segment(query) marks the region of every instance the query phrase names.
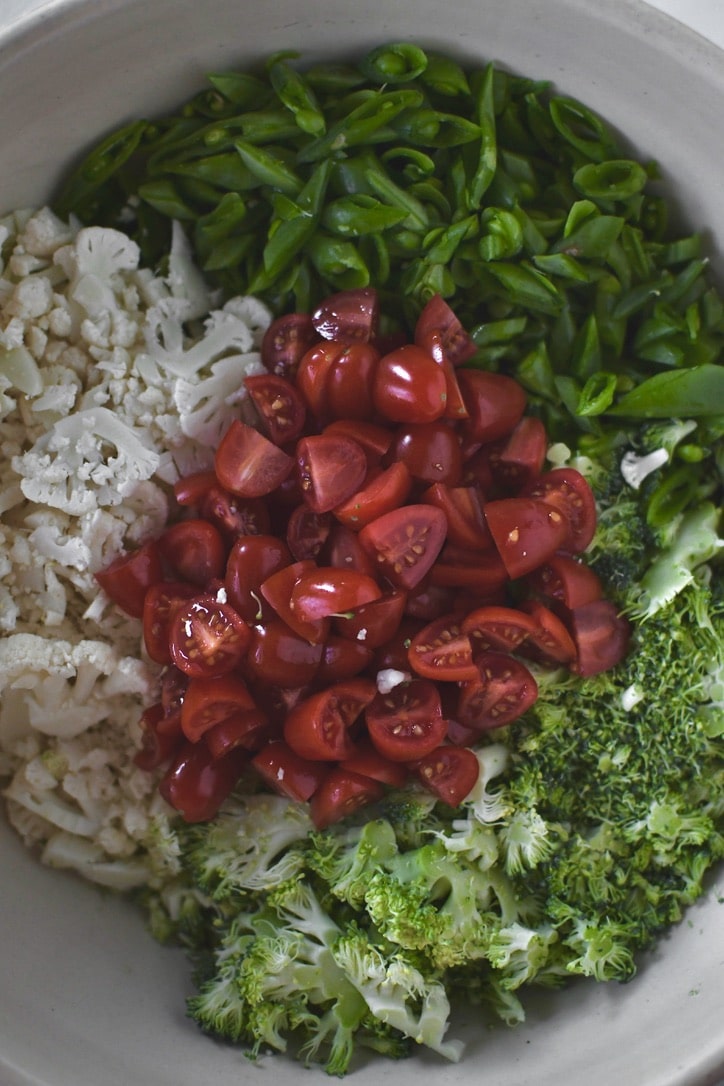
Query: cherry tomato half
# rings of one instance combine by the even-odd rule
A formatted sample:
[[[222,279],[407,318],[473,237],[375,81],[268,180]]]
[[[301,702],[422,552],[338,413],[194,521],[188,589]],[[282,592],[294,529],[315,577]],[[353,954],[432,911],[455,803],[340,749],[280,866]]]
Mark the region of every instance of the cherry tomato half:
[[[376,409],[384,418],[393,422],[408,423],[432,422],[442,417],[446,408],[446,380],[444,371],[429,353],[412,344],[407,344],[379,358],[375,372],[373,387],[373,398]]]
[[[171,806],[180,812],[186,822],[207,821],[214,818],[222,804],[234,789],[247,763],[248,754],[235,750],[223,758],[215,759],[205,744],[184,742],[174,760],[159,784],[159,793]]]
[[[141,747],[134,756],[133,761],[138,768],[147,771],[151,771],[161,766],[173,756],[183,740],[179,711],[168,713],[160,702],[144,710],[140,722],[142,730]]]
[[[508,435],[523,416],[527,400],[524,390],[516,381],[508,376],[477,369],[462,368],[457,375],[461,391],[469,416],[460,426],[468,444],[490,442]]]
[[[162,566],[160,550],[156,541],[149,541],[135,551],[117,558],[106,567],[95,574],[95,578],[108,597],[127,614],[140,619],[143,615],[145,594],[150,587],[162,579]]]
[[[367,343],[376,337],[379,319],[379,299],[376,289],[368,287],[340,291],[322,300],[312,314],[312,323],[317,334],[328,340],[336,340],[346,343]]]
[[[413,423],[399,428],[396,433],[392,451],[396,459],[402,461],[413,478],[430,483],[444,483],[454,487],[459,483],[462,472],[462,455],[459,441],[455,431],[448,423],[440,421],[424,423]]]
[[[561,546],[569,531],[569,521],[558,508],[539,499],[512,497],[488,502],[484,509],[486,521],[497,550],[510,578],[522,577],[550,558]]]
[[[468,747],[441,745],[422,758],[416,766],[416,774],[423,786],[441,801],[452,807],[458,807],[472,790],[477,782],[480,772],[480,767],[477,756]]]
[[[359,534],[360,542],[376,564],[379,571],[398,588],[410,589],[418,585],[428,572],[438,556],[445,540],[447,522],[443,511],[428,505],[411,504],[383,515],[364,527]]]
[[[297,471],[304,500],[315,513],[322,513],[331,511],[360,489],[367,473],[367,461],[363,449],[352,439],[335,435],[323,434],[301,438],[296,447]]]
[[[320,830],[349,816],[368,805],[381,799],[384,793],[384,786],[371,778],[337,767],[328,774],[310,800],[310,813],[316,828]]]
[[[537,699],[538,690],[536,681],[530,671],[520,661],[506,653],[488,652],[480,655],[477,660],[479,675],[477,679],[461,684],[454,718],[462,725],[480,732],[507,725],[524,713]]]
[[[289,712],[284,723],[284,739],[297,754],[310,760],[339,761],[349,756],[354,751],[354,742],[351,733],[352,727],[362,712],[372,701],[376,693],[376,685],[369,679],[352,679],[347,681],[336,683],[302,701]]]
[[[365,715],[369,737],[379,753],[394,762],[412,762],[424,756],[442,743],[447,731],[447,722],[443,717],[439,693],[434,683],[424,679],[413,679],[401,682],[387,693],[378,693],[366,708]]]
[[[576,647],[576,660],[573,669],[582,676],[591,676],[614,667],[627,655],[630,639],[630,626],[626,618],[619,614],[615,604],[608,600],[596,600],[573,609],[570,613],[571,630]]]
[[[198,588],[185,582],[171,582],[161,581],[150,587],[145,596],[143,614],[143,636],[147,653],[154,662],[161,664],[167,664],[171,662],[169,635],[171,619],[178,605],[198,595]]]
[[[273,740],[261,748],[251,759],[251,764],[262,779],[273,791],[298,802],[307,802],[321,785],[330,770],[327,764],[303,758],[294,751],[282,740]]]
[[[476,345],[452,309],[440,294],[435,294],[428,301],[418,316],[414,331],[414,340],[416,344],[433,355],[439,363],[447,358],[455,367],[469,360],[476,352]]]
[[[332,567],[316,567],[302,573],[292,587],[290,603],[291,609],[305,622],[313,621],[337,614],[343,614],[376,600],[382,595],[382,591],[375,580],[355,570],[343,569]]]
[[[362,488],[333,509],[334,516],[342,523],[353,530],[357,531],[378,517],[397,508],[405,503],[412,485],[412,479],[406,465],[400,461],[396,461],[387,468],[378,472],[374,472],[366,479]]]
[[[243,680],[230,674],[220,676],[191,678],[186,689],[181,709],[181,726],[186,738],[193,742],[198,741],[202,735],[215,725],[241,711],[255,709],[255,703]]]
[[[202,594],[182,603],[175,609],[170,621],[169,634],[170,655],[174,664],[190,678],[213,677],[226,674],[238,666],[246,653],[251,639],[251,632],[249,627],[232,607],[210,595]]]
[[[226,545],[219,530],[207,520],[198,517],[177,522],[164,530],[159,539],[159,546],[164,559],[170,566],[177,578],[204,588],[213,580],[222,576],[226,560]]]
[[[276,619],[252,628],[249,648],[244,661],[244,674],[259,684],[294,689],[301,688],[312,682],[322,659],[323,643],[313,644],[293,631],[284,621]],[[259,702],[259,695],[255,689],[256,699]]]
[[[263,336],[260,351],[262,363],[270,373],[293,379],[296,373],[300,361],[303,356],[319,338],[313,325],[311,315],[304,313],[291,313],[280,316],[272,321]]]
[[[257,412],[261,426],[269,440],[276,445],[283,445],[297,440],[304,428],[306,412],[305,404],[295,385],[286,378],[269,373],[247,376],[244,380],[244,385]]]
[[[444,681],[457,682],[478,678],[478,668],[474,665],[470,638],[461,628],[460,615],[448,614],[434,620],[423,628],[412,640],[408,652],[410,665],[417,674],[426,678]]]
[[[590,543],[595,532],[596,522],[596,507],[595,498],[588,482],[582,474],[573,468],[563,467],[546,472],[529,484],[523,492],[526,496],[542,500],[558,509],[565,516],[568,527],[568,531],[561,544],[561,549],[577,553],[582,552]]]
[[[221,440],[215,454],[215,470],[221,485],[234,494],[248,498],[258,498],[270,493],[284,481],[293,469],[294,460],[258,431],[237,419],[233,421]]]
[[[566,554],[555,554],[545,563],[527,577],[526,582],[529,589],[570,609],[589,603],[603,597],[603,584],[593,569],[584,562]]]
[[[225,570],[224,581],[229,602],[243,619],[249,623],[261,621],[264,616],[264,600],[261,594],[261,586],[270,576],[291,563],[292,557],[283,540],[271,535],[244,535],[237,538],[230,550]]]

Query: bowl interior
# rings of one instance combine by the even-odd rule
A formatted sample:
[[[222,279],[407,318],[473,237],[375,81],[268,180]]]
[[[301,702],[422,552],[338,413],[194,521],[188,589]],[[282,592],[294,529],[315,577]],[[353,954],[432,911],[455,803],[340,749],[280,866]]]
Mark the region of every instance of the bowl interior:
[[[720,220],[724,141],[713,138],[724,114],[724,64],[718,50],[634,0],[486,0],[458,0],[450,7],[427,0],[355,0],[355,4],[316,0],[302,6],[293,0],[204,0],[62,0],[44,6],[0,40],[0,59],[4,104],[0,119],[0,204],[5,210],[47,201],[62,169],[99,135],[124,120],[170,107],[201,84],[205,72],[244,64],[279,49],[296,48],[308,57],[349,55],[384,41],[409,39],[471,59],[492,59],[517,72],[553,81],[560,91],[577,96],[610,120],[643,155],[658,159],[681,217],[694,229],[716,228]],[[145,931],[141,917],[126,904],[62,874],[42,870],[1,823],[0,854],[6,874],[0,882],[0,908],[4,932],[4,982],[0,989],[0,1080],[7,1086],[195,1086],[203,1080],[230,1086],[270,1073],[279,1086],[296,1081],[300,1067],[282,1058],[251,1065],[241,1053],[203,1038],[184,1016],[184,997],[192,991],[189,970],[181,953],[159,948]],[[636,981],[626,986],[581,985],[531,1000],[527,1024],[514,1031],[490,1027],[472,1011],[464,1017],[469,1050],[461,1066],[420,1058],[398,1064],[374,1063],[355,1072],[355,1082],[414,1082],[421,1074],[441,1084],[505,1081],[510,1086],[548,1086],[586,1082],[591,1086],[703,1086],[724,1073],[724,1041],[721,1028],[721,972],[724,950],[721,902],[724,883],[720,873],[709,894],[643,963]],[[719,262],[723,234],[709,238],[715,262]]]

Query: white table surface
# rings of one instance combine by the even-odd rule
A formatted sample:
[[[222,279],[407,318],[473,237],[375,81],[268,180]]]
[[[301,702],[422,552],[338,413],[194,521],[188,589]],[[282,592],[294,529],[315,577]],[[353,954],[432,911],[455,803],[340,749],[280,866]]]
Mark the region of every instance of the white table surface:
[[[678,20],[724,49],[724,0],[644,0],[651,6]],[[60,0],[0,0],[0,29],[16,20],[47,8],[52,8]]]

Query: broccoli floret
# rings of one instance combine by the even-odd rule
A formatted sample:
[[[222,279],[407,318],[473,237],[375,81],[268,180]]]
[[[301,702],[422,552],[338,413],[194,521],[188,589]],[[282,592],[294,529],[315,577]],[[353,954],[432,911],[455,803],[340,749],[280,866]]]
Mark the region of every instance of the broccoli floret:
[[[317,833],[312,836],[306,859],[309,868],[314,871],[328,884],[332,895],[358,909],[363,905],[369,882],[374,873],[398,853],[398,843],[392,823],[380,817],[360,826],[352,826],[345,831],[333,833]]]

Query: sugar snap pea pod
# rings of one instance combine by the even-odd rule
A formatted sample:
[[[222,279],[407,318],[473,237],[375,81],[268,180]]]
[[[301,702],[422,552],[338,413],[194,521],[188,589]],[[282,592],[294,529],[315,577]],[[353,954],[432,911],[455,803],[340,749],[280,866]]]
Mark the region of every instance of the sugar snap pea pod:
[[[208,73],[207,78],[214,88],[240,110],[253,106],[257,109],[271,101],[272,95],[269,85],[264,81],[249,73],[235,72]]]
[[[680,238],[668,243],[664,243],[654,246],[650,244],[648,248],[654,252],[658,263],[664,266],[668,266],[687,262],[699,258],[702,250],[702,239],[701,234],[695,233],[684,238]]]
[[[205,272],[219,272],[231,268],[237,268],[249,253],[255,244],[255,239],[252,233],[232,235],[222,239],[213,245],[203,262],[202,267]]]
[[[414,230],[426,230],[429,226],[429,216],[423,204],[412,194],[397,184],[380,168],[370,172],[367,179],[372,190],[384,201],[390,205],[406,212],[406,221],[409,227]]]
[[[213,246],[226,238],[239,227],[246,217],[247,213],[246,205],[242,197],[236,192],[230,192],[224,194],[216,205],[211,211],[197,219],[194,228],[194,235],[195,243],[203,258]]]
[[[392,147],[382,152],[379,159],[383,164],[400,173],[408,180],[412,182],[419,181],[434,174],[436,168],[434,159],[429,155],[415,148],[405,147]]]
[[[589,198],[608,202],[615,201],[624,201],[640,193],[648,182],[648,175],[640,164],[631,160],[619,159],[611,159],[603,162],[589,163],[580,167],[573,175],[573,184],[580,193]]]
[[[331,161],[320,163],[299,194],[296,214],[289,214],[284,218],[272,222],[269,229],[269,236],[262,255],[263,269],[251,283],[249,289],[253,293],[268,287],[289,267],[317,229],[332,166]]]
[[[425,259],[428,263],[447,264],[452,260],[453,256],[463,239],[473,236],[477,233],[478,225],[477,216],[471,215],[445,228],[439,228],[425,240]]]
[[[693,418],[724,415],[724,366],[713,363],[707,363],[696,366],[658,373],[642,382],[623,396],[608,409],[607,413],[616,416],[634,418]]]
[[[514,374],[526,390],[546,400],[554,400],[556,396],[555,375],[548,351],[545,343],[540,343],[518,363]]]
[[[324,63],[310,66],[305,73],[307,83],[319,94],[338,95],[358,87],[364,83],[364,76],[355,65]]]
[[[591,161],[600,163],[616,157],[617,147],[610,130],[601,118],[590,109],[574,98],[562,96],[553,96],[549,103],[549,114],[555,128],[565,141]]]
[[[589,377],[581,390],[576,408],[576,415],[588,417],[602,414],[610,405],[613,401],[617,385],[617,375],[600,370]]]
[[[443,222],[449,222],[454,218],[452,206],[440,183],[437,179],[433,178],[428,181],[411,183],[407,189],[408,194],[416,199],[423,205],[428,205],[437,212]]]
[[[460,146],[472,142],[480,137],[480,130],[479,126],[463,117],[430,109],[418,109],[403,113],[393,122],[392,126],[399,136],[415,145],[437,148]]]
[[[421,82],[433,92],[448,97],[466,96],[470,94],[470,87],[466,74],[460,65],[449,57],[442,55],[428,52],[426,66],[419,76]]]
[[[548,276],[580,284],[589,283],[599,275],[597,269],[585,266],[578,260],[566,253],[548,253],[548,254],[533,255],[532,262],[537,269]]]
[[[297,172],[279,155],[266,148],[261,147],[243,140],[237,139],[234,144],[235,149],[248,172],[254,176],[258,182],[291,195],[299,194],[304,182]]]
[[[661,292],[660,297],[661,302],[669,304],[681,303],[686,300],[690,293],[698,282],[704,288],[703,276],[708,266],[708,260],[696,259],[686,265]]]
[[[341,197],[328,203],[322,218],[323,225],[333,233],[348,237],[357,237],[381,232],[397,225],[406,218],[406,211],[388,206],[377,199],[362,193]]]
[[[611,247],[621,234],[625,221],[622,217],[598,214],[590,216],[571,232],[553,244],[551,251],[592,260],[604,260],[610,251]]]
[[[249,191],[260,184],[259,178],[245,166],[238,155],[232,152],[182,162],[168,167],[168,172],[179,177],[192,178],[231,192]]]
[[[480,131],[480,146],[477,162],[469,184],[468,205],[472,211],[481,208],[483,198],[495,176],[497,165],[497,141],[494,94],[494,66],[490,64],[486,67],[484,76],[476,95],[474,112]]]
[[[516,264],[505,262],[490,262],[485,269],[496,279],[512,303],[544,313],[553,314],[559,311],[563,304],[563,297],[553,283],[542,273],[524,263]]]
[[[603,355],[597,318],[595,314],[590,314],[577,331],[572,344],[569,368],[574,375],[585,381],[603,371]],[[591,389],[587,392],[590,396]]]
[[[270,82],[278,98],[291,113],[300,129],[308,135],[319,136],[326,131],[326,121],[315,94],[304,78],[287,62],[287,58],[298,56],[294,53],[281,53],[269,58],[266,66]]]
[[[517,255],[523,247],[523,228],[518,218],[513,213],[501,208],[489,207],[481,215],[482,236],[479,243],[479,252],[482,259],[488,261],[509,259]]]
[[[406,83],[418,78],[426,69],[428,62],[425,52],[413,44],[403,42],[390,44],[375,48],[361,60],[359,66],[362,73],[373,82],[383,84]]]
[[[307,252],[314,267],[320,276],[330,284],[335,284],[338,289],[353,289],[367,286],[370,282],[369,270],[358,250],[352,242],[318,232],[310,240],[307,247]]]
[[[172,219],[191,222],[197,218],[197,212],[187,204],[176,185],[169,180],[164,178],[146,182],[139,187],[138,196],[156,210]]]
[[[705,496],[699,489],[700,472],[696,465],[685,464],[667,473],[651,493],[646,505],[646,520],[651,527],[661,527],[671,522],[692,502],[702,500]]]
[[[298,158],[299,163],[310,163],[366,142],[374,137],[382,128],[386,128],[393,119],[404,110],[415,109],[421,105],[423,98],[422,93],[414,89],[386,92],[381,92],[366,99],[348,114],[329,127],[325,135],[313,140],[300,151]]]
[[[56,205],[60,214],[66,215],[73,211],[82,214],[84,206],[91,196],[126,164],[137,149],[151,126],[146,120],[133,122],[111,133],[86,156],[71,174],[59,194]]]

